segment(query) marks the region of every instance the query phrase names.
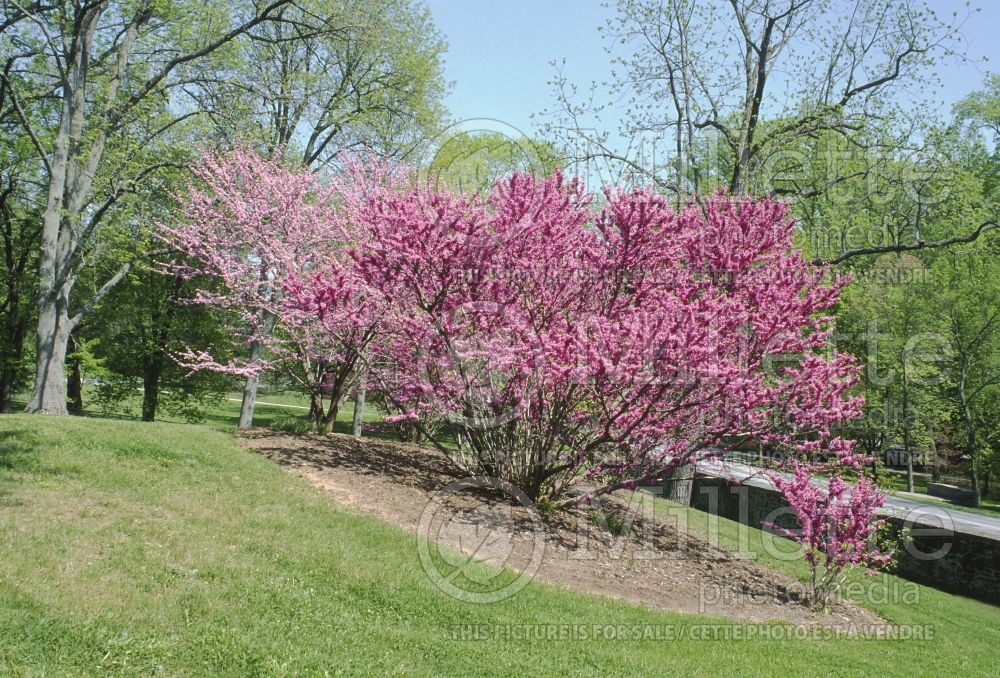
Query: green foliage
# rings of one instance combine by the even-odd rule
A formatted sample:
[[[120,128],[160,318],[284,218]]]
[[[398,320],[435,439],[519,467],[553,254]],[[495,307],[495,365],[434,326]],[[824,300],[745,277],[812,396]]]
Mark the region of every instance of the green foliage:
[[[108,299],[88,322],[86,330],[100,335],[103,339],[96,349],[105,368],[97,390],[97,403],[104,414],[142,415],[147,420],[153,420],[159,410],[188,421],[201,421],[206,408],[212,406],[230,386],[232,378],[208,372],[191,374],[176,364],[171,355],[187,348],[198,350],[211,346],[224,359],[233,350],[224,315],[214,310],[190,304],[191,298],[201,290],[208,291],[203,281],[167,277],[148,267],[140,267],[112,292]]]
[[[438,145],[432,161],[426,169],[427,173],[437,184],[468,193],[485,193],[492,189],[498,180],[516,171],[547,176],[563,163],[563,158],[552,144],[539,140],[509,137],[497,132],[484,131],[473,133],[458,133],[436,140]]]
[[[868,277],[850,286],[844,295],[837,330],[847,339],[842,347],[863,358],[863,369],[858,391],[866,398],[865,411],[861,419],[851,424],[851,434],[857,437],[869,454],[880,456],[893,444],[908,442],[911,450],[926,449],[933,431],[940,432],[947,415],[941,408],[941,385],[947,379],[943,364],[948,358],[948,347],[940,331],[942,326],[927,299],[933,296],[931,273],[918,258],[909,255],[885,255],[867,271]]]
[[[269,154],[280,150],[291,164],[318,167],[336,163],[336,154],[345,149],[370,149],[387,156],[402,157],[439,129],[445,113],[441,102],[447,88],[442,75],[444,43],[426,8],[412,0],[300,0],[280,9],[281,21],[262,23],[229,47],[222,69],[226,77],[200,82],[201,95],[213,105],[213,120],[226,144],[247,143]]]

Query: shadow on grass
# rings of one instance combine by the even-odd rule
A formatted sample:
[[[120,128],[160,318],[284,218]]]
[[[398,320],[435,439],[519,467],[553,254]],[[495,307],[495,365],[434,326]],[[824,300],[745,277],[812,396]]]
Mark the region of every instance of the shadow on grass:
[[[37,435],[34,431],[16,430],[0,431],[0,470],[17,471],[23,471],[34,470],[38,465],[38,454],[40,442]]]
[[[24,478],[17,478],[21,474],[36,474],[43,469],[39,459],[39,442],[37,434],[32,431],[15,430],[11,431],[0,431],[0,506],[7,507],[19,506],[21,502],[15,498],[15,494],[10,489],[13,485],[22,483]]]

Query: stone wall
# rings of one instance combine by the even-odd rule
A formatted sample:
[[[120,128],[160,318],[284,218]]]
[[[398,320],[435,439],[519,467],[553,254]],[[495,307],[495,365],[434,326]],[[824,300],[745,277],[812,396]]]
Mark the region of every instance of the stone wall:
[[[929,483],[927,487],[927,494],[936,497],[959,504],[970,506],[976,506],[976,496],[975,491],[957,486],[941,483]]]
[[[886,517],[896,534],[906,526],[912,538],[898,553],[894,572],[902,577],[949,592],[961,594],[1000,605],[1000,541],[972,534],[942,530],[941,526],[928,521],[904,523],[902,518]],[[772,489],[743,485],[734,485],[722,478],[698,475],[694,481],[691,501],[694,508],[757,527],[767,520],[792,530],[798,523],[780,493]]]

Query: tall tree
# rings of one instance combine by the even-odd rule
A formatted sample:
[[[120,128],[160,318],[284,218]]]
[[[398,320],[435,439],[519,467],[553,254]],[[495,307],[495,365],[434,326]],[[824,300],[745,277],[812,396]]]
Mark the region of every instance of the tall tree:
[[[439,128],[444,113],[441,100],[446,89],[441,70],[445,43],[431,21],[427,9],[411,0],[299,0],[276,11],[279,20],[255,25],[240,43],[238,58],[223,77],[207,78],[188,89],[208,111],[227,144],[250,144],[270,157],[280,150],[289,165],[315,169],[337,164],[338,155],[346,149],[365,150],[396,158],[406,157]],[[254,372],[245,383],[239,428],[251,427],[260,374]],[[265,347],[260,339],[254,339],[249,347],[251,364],[264,360]]]
[[[990,409],[987,400],[1000,384],[1000,268],[996,254],[979,247],[953,251],[938,261],[935,270],[941,290],[940,302],[936,308],[943,319],[951,350],[951,376],[954,386],[952,392],[956,423],[961,434],[959,445],[968,463],[970,483],[978,503],[981,493],[980,479],[983,453],[987,447],[986,438],[990,432],[981,428],[982,414]]]
[[[603,107],[595,96],[580,104],[574,86],[559,74],[556,80],[557,102],[550,131],[563,135],[578,160],[603,159],[645,184],[649,182],[677,196],[678,202],[726,188],[731,193],[772,194],[797,199],[820,196],[851,179],[875,174],[887,158],[919,150],[925,110],[904,96],[914,88],[925,93],[936,58],[961,57],[961,27],[967,16],[943,23],[924,3],[892,0],[853,0],[846,5],[832,0],[735,0],[712,2],[681,0],[618,0],[616,15],[603,30],[616,65],[609,94],[614,103]],[[917,240],[846,249],[824,260],[834,262],[858,255],[946,245],[954,242]],[[603,113],[621,120],[616,136],[591,131]],[[825,161],[822,174],[805,184],[801,164],[819,156]],[[969,224],[955,242],[974,239],[994,225]],[[846,167],[839,164],[839,152],[850,148],[856,162]],[[770,178],[779,167],[787,180],[775,185]],[[805,157],[796,146],[813,142]]]
[[[212,373],[193,373],[173,360],[173,354],[188,349],[215,349],[224,360],[230,337],[219,313],[192,303],[195,296],[205,289],[207,281],[164,275],[141,262],[108,297],[108,301],[83,324],[87,331],[102,338],[93,352],[102,359],[106,372],[98,389],[98,404],[105,410],[131,412],[137,388],[142,395],[138,413],[143,421],[154,421],[163,409],[192,418],[200,412],[200,406],[207,397],[226,390],[230,386],[228,378]]]
[[[73,293],[81,267],[106,221],[124,196],[143,191],[151,176],[172,162],[158,159],[141,165],[125,164],[125,173],[108,171],[109,149],[153,144],[198,112],[183,96],[183,87],[202,76],[199,68],[207,58],[255,26],[275,19],[275,12],[291,0],[274,0],[266,5],[248,1],[226,6],[207,6],[199,2],[166,2],[154,0],[40,3],[5,0],[0,5],[4,49],[14,64],[2,75],[18,119],[44,167],[47,197],[42,215],[38,273],[35,386],[27,408],[29,412],[66,413],[65,357],[72,329],[126,276],[134,261],[128,259],[93,292],[80,300]],[[50,106],[58,112],[49,117],[35,115],[33,107]]]
[[[865,364],[859,388],[865,397],[864,417],[849,423],[854,434],[871,457],[882,457],[894,445],[901,442],[907,471],[907,490],[914,490],[913,464],[918,448],[927,447],[929,430],[940,429],[944,408],[940,407],[940,387],[945,378],[943,363],[947,348],[934,312],[934,289],[928,268],[916,256],[888,254],[845,292],[844,307],[838,317],[838,330],[847,336],[853,353]]]

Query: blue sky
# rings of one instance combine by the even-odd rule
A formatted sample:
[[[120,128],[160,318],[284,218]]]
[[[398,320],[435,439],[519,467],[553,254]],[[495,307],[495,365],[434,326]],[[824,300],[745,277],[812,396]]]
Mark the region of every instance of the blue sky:
[[[446,102],[453,117],[459,120],[492,118],[530,135],[535,128],[530,116],[553,106],[552,89],[548,83],[554,76],[551,60],[566,60],[565,73],[571,81],[582,85],[606,80],[609,74],[609,60],[597,28],[611,12],[595,0],[427,0],[436,24],[445,36],[449,45],[445,68],[446,78],[455,84]],[[1000,55],[1000,0],[974,0],[971,5],[982,9],[965,27],[969,57],[989,59],[986,63],[972,64],[943,63],[939,70],[943,87],[934,98],[946,101],[946,108],[970,91],[980,87],[987,70],[996,70]],[[943,20],[956,11],[965,14],[966,0],[933,0],[929,2]]]

